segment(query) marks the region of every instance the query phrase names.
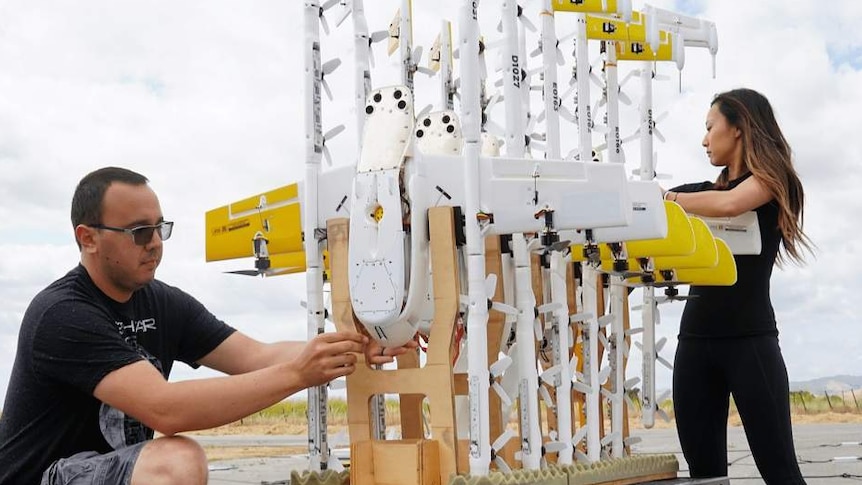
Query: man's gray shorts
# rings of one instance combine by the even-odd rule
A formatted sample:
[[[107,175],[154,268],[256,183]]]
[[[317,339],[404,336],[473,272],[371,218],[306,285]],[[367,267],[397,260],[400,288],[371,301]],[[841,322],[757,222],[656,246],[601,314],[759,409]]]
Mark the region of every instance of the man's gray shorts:
[[[148,442],[143,442],[105,454],[101,454],[92,451],[82,452],[54,462],[43,474],[41,485],[130,485],[134,466],[142,448]]]

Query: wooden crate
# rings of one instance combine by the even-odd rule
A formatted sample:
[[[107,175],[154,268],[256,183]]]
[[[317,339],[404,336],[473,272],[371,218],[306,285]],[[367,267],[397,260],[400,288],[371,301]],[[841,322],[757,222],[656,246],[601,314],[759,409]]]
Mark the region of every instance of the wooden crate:
[[[407,440],[374,440],[354,442],[351,446],[351,466],[350,477],[352,485],[441,485],[438,441],[421,439],[409,439]]]

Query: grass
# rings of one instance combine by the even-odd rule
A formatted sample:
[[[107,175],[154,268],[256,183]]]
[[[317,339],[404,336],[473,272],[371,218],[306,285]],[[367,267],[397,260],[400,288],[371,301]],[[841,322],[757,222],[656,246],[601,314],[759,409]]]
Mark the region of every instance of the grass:
[[[307,430],[307,404],[305,400],[286,400],[236,422],[215,429],[198,432],[197,434],[219,435],[256,434],[264,435],[287,434],[305,434]],[[791,414],[794,423],[862,422],[862,393],[856,392],[855,396],[849,391],[841,395],[818,396],[804,391],[791,393]],[[343,399],[334,398],[329,400],[328,422],[331,433],[347,431],[347,402]],[[386,399],[386,426],[398,428],[400,421],[400,412],[397,399]],[[670,423],[657,418],[656,427],[666,427],[673,426],[673,401],[668,399],[661,402],[659,407],[671,419]],[[639,403],[638,399],[632,399],[635,407],[629,411],[631,429],[641,429]],[[728,422],[731,427],[742,425],[735,406],[732,400]],[[511,426],[517,426],[516,413],[512,412]]]

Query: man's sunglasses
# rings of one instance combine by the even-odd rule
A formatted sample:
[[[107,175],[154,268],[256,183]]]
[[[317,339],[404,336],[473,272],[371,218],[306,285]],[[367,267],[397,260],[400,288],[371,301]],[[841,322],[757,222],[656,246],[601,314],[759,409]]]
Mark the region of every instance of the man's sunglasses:
[[[92,224],[87,226],[97,229],[101,229],[118,232],[123,232],[129,234],[136,245],[143,246],[149,244],[152,240],[154,232],[158,232],[159,236],[162,241],[168,240],[171,235],[174,222],[165,221],[158,224],[152,225],[144,225],[131,228],[123,228],[107,226],[100,224]]]

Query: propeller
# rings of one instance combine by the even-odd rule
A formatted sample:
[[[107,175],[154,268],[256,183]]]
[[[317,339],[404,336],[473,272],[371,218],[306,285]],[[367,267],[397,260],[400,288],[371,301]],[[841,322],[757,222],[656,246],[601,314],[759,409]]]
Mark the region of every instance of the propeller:
[[[643,441],[641,437],[637,436],[629,436],[629,437],[623,439],[624,446],[629,448],[634,445],[637,444],[641,443]]]
[[[390,32],[383,30],[371,33],[368,37],[369,61],[371,67],[375,67],[375,59],[374,52],[372,46],[373,44],[378,43],[388,38]]]
[[[411,61],[412,67],[415,71],[429,76],[433,76],[435,74],[435,70],[429,67],[422,66],[420,65],[423,53],[423,46],[417,46],[411,55]]]
[[[565,66],[565,57],[562,51],[559,47],[560,43],[563,39],[558,39],[555,44],[556,57],[556,61],[557,65],[561,66]],[[543,42],[541,38],[539,38],[537,48],[530,52],[530,57],[535,58],[542,54],[544,49]]]
[[[657,127],[657,123],[666,117],[668,113],[666,110],[651,121],[653,134],[659,141],[664,142],[666,141],[665,137]],[[641,129],[639,126],[633,133],[627,136],[622,138],[621,143],[625,144],[641,136]]]
[[[610,365],[601,368],[599,373],[598,376],[598,380],[599,384],[604,384],[608,379],[612,371],[612,369]]]
[[[330,33],[329,25],[324,15],[325,11],[338,4],[340,0],[329,0],[322,4],[319,10],[319,17],[322,28],[327,35]]]
[[[543,445],[543,453],[559,453],[566,450],[568,446],[572,445],[554,439],[554,440],[547,442]]]
[[[345,468],[338,457],[330,452],[327,462],[327,466],[329,470],[333,470],[337,473],[341,473]]]
[[[417,114],[415,119],[420,120],[430,113],[433,108],[433,104],[426,104]]]
[[[341,59],[335,58],[323,64],[321,70],[321,83],[329,99],[332,100],[333,96],[330,88],[327,81],[326,82],[326,77],[338,68],[341,63]]]
[[[673,366],[668,360],[663,357],[659,355],[659,353],[666,343],[668,338],[663,337],[656,342],[654,347],[655,351],[655,360],[670,370],[673,370]],[[635,342],[635,345],[643,352],[643,345],[639,342]]]
[[[516,5],[517,9],[517,18],[524,26],[528,30],[535,33],[537,30],[536,26],[524,15],[524,8],[520,5]],[[497,27],[497,32],[502,32],[503,30],[502,20],[498,22]]]
[[[353,0],[340,0],[339,3],[341,6],[341,12],[336,22],[336,27],[340,27],[340,26],[353,12]]]
[[[496,294],[497,280],[497,274],[491,273],[486,276],[484,286],[485,284],[485,294],[489,303],[489,309],[498,311],[507,315],[517,315],[521,312],[516,307],[502,302],[492,301],[491,298]]]
[[[327,142],[332,139],[339,134],[344,131],[345,127],[343,124],[340,124],[326,132],[323,136],[323,142],[322,146],[324,158],[327,162],[328,166],[332,166],[332,159],[331,154],[327,146]]]
[[[593,387],[588,385],[584,382],[585,378],[583,374],[579,372],[573,372],[572,388],[576,391],[585,394],[593,394]]]
[[[499,454],[499,451],[503,449],[508,442],[510,440],[515,437],[515,432],[510,429],[506,429],[491,445],[491,452],[492,462],[497,466],[499,470],[505,473],[511,473],[511,468]]]
[[[498,395],[503,403],[508,407],[512,405],[512,400],[507,392],[497,378],[503,375],[513,362],[512,358],[508,356],[504,356],[489,367],[489,371],[491,380],[491,386]]]
[[[547,387],[543,385],[539,385],[539,394],[546,405],[547,409],[554,411],[556,408],[556,406]]]
[[[587,426],[580,426],[573,436],[572,440],[572,444],[576,447],[586,436],[587,432]],[[585,455],[576,448],[575,451],[576,456],[579,461],[583,461],[589,463],[589,461]],[[578,456],[579,452],[582,457],[583,455],[583,460]]]
[[[261,277],[277,276],[292,273],[301,268],[297,267],[284,267],[282,268],[278,268],[272,269],[268,268],[264,269],[240,270],[227,271],[224,273],[252,276],[263,276]],[[269,264],[268,257],[265,262]],[[256,260],[256,267],[258,263]]]
[[[261,231],[257,231],[252,239],[253,251],[255,259],[254,263],[255,269],[227,271],[226,273],[253,276],[273,276],[291,273],[299,268],[293,267],[271,268],[271,261],[269,257],[268,246],[268,241]]]

